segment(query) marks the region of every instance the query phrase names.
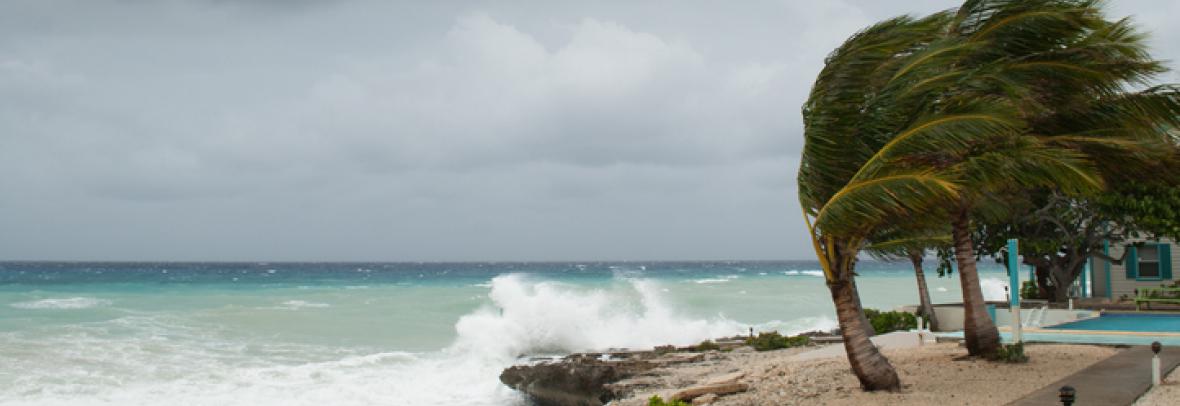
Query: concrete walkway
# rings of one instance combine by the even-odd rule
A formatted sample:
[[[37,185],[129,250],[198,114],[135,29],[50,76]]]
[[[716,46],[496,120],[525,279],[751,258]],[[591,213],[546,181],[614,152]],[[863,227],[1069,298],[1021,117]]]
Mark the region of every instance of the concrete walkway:
[[[1121,406],[1130,405],[1151,387],[1151,373],[1150,369],[1152,353],[1148,346],[1137,346],[1117,353],[1110,357],[1025,396],[1009,404],[1011,406],[1038,406],[1061,405],[1058,395],[1059,388],[1068,385],[1076,389],[1076,399],[1075,406],[1101,405],[1106,406]],[[1166,346],[1160,354],[1163,377],[1180,363],[1180,348]]]

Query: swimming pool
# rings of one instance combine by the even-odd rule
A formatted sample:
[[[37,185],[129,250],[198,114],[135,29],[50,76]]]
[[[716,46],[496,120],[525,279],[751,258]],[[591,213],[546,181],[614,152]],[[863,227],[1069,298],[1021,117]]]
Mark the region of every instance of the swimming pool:
[[[1180,333],[1180,315],[1168,314],[1104,314],[1099,317],[1081,320],[1043,327],[1044,329],[1057,330],[1121,331],[1146,332]]]
[[[1147,314],[1110,313],[1097,317],[1037,328],[1026,327],[1023,331],[1022,340],[1028,342],[1064,343],[1123,345],[1147,345],[1157,341],[1166,346],[1180,346],[1180,314]],[[1009,327],[1000,325],[1001,338],[1004,343],[1013,342]],[[935,334],[940,337],[963,339],[963,331]]]

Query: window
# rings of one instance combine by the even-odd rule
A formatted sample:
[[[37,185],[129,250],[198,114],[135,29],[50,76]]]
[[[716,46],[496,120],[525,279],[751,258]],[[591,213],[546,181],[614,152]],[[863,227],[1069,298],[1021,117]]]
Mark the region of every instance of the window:
[[[1149,244],[1141,247],[1137,247],[1137,252],[1138,278],[1160,278],[1160,258],[1158,245]]]

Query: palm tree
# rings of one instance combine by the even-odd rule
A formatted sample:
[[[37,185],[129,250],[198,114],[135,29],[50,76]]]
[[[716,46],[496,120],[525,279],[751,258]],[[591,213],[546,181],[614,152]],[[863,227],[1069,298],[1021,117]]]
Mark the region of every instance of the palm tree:
[[[988,206],[999,195],[1018,187],[1055,187],[1074,194],[1094,191],[1102,182],[1081,146],[1120,147],[1102,137],[1038,133],[1034,118],[1057,107],[1039,91],[1048,87],[1066,95],[1072,86],[1091,101],[1117,97],[1120,83],[1144,76],[1140,71],[1154,68],[1128,45],[1135,37],[1102,18],[1093,1],[1040,0],[970,1],[953,14],[944,11],[922,19],[898,18],[880,23],[852,37],[829,57],[804,107],[805,145],[799,176],[800,197],[816,251],[831,289],[853,367],[887,365],[864,338],[847,335],[864,329],[853,277],[856,254],[879,236],[890,219],[911,217],[916,213],[945,220],[951,227],[966,312],[965,336],[970,355],[991,355],[999,348],[999,333],[985,311],[970,234],[971,217],[1002,209]],[[857,372],[866,389],[890,387],[892,375],[871,370]],[[1090,58],[1086,52],[1103,51],[1107,57]]]
[[[965,335],[969,354],[988,356],[999,350],[999,336],[992,320],[986,315],[970,234],[972,217],[1003,211],[999,197],[1016,189],[1054,187],[1071,194],[1090,193],[1103,185],[1086,148],[1122,149],[1129,143],[1100,134],[1041,131],[1048,127],[1037,120],[1061,108],[1055,96],[1074,95],[1091,107],[1097,101],[1126,100],[1121,84],[1147,77],[1158,66],[1144,55],[1125,23],[1104,21],[1094,1],[1044,0],[969,0],[956,12],[943,12],[919,19],[900,17],[881,22],[853,36],[829,56],[803,109],[805,144],[798,177],[799,197],[812,241],[833,298],[850,363],[865,390],[898,388],[897,373],[870,341],[854,278],[857,254],[875,241],[886,241],[899,219],[938,219],[950,225],[965,306]],[[1133,115],[1157,105],[1118,108],[1115,114]]]
[[[925,254],[925,250],[913,249],[908,249],[908,256],[914,269],[919,293],[919,316],[926,318],[928,322],[929,329],[933,331],[940,329],[936,312],[934,310],[930,296],[928,285],[926,281],[923,266],[923,261]]]
[[[919,298],[919,306],[917,310],[917,315],[926,319],[931,330],[939,330],[939,324],[937,316],[934,310],[925,276],[923,264],[926,251],[931,248],[936,249],[948,248],[950,243],[949,233],[935,225],[923,225],[919,219],[908,219],[894,223],[910,227],[898,228],[891,232],[880,232],[878,241],[872,243],[866,247],[866,251],[875,258],[887,261],[893,261],[901,259],[908,259],[914,268]]]
[[[955,127],[971,127],[982,130],[1001,130],[1007,126],[996,125],[984,115],[951,118],[932,115],[916,121],[911,119],[922,111],[920,90],[909,97],[900,97],[896,90],[887,91],[882,85],[903,68],[898,57],[922,48],[941,37],[940,30],[952,16],[948,13],[938,13],[922,19],[900,17],[884,21],[855,34],[829,56],[804,106],[805,144],[798,177],[799,196],[812,241],[835,306],[846,352],[853,370],[865,390],[897,390],[901,384],[894,368],[869,340],[871,328],[865,318],[856,288],[854,271],[858,253],[875,235],[879,228],[898,215],[924,211],[939,202],[957,197],[958,189],[952,179],[924,168],[909,168],[873,176],[857,176],[866,163],[871,162],[881,148],[901,133],[927,140],[927,145],[939,145],[943,137],[914,135],[944,133]]]
[[[952,62],[953,67],[940,67],[959,83],[947,88],[957,98],[1004,97],[1012,103],[1026,131],[1010,145],[967,156],[954,170],[961,171],[965,194],[949,209],[956,260],[958,264],[965,308],[965,336],[969,353],[976,355],[993,355],[999,348],[999,336],[984,307],[971,239],[971,218],[996,209],[983,206],[998,194],[1021,188],[1053,188],[1070,195],[1093,193],[1102,186],[1101,165],[1125,172],[1136,161],[1142,161],[1143,146],[1161,141],[1160,123],[1176,123],[1175,94],[1156,87],[1142,92],[1126,92],[1127,85],[1144,84],[1164,68],[1147,54],[1141,37],[1126,20],[1109,21],[1104,18],[1099,2],[1087,0],[977,0],[964,3],[947,32],[966,51]]]

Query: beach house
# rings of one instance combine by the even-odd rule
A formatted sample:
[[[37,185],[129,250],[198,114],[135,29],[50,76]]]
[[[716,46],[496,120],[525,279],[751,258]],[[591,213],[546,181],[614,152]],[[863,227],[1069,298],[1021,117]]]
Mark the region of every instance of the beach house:
[[[1103,252],[1106,256],[1117,259],[1122,258],[1122,263],[1116,263],[1100,256],[1091,257],[1089,277],[1091,291],[1088,296],[1099,298],[1105,297],[1114,300],[1129,300],[1135,297],[1137,289],[1150,288],[1157,288],[1164,284],[1170,286],[1177,280],[1175,270],[1180,269],[1180,255],[1177,251],[1177,242],[1169,239],[1157,240],[1130,240],[1122,242],[1104,244]]]

